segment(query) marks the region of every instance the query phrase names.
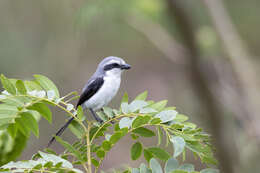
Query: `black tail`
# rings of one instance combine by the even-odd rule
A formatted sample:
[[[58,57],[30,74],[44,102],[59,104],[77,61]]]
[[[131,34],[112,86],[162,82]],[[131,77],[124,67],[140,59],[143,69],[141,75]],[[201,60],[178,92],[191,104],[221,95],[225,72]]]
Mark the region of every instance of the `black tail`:
[[[52,138],[49,142],[47,146],[47,149],[55,140],[55,136],[60,136],[62,134],[72,121],[73,121],[74,117],[73,117],[69,119],[64,126],[63,125],[55,135],[53,138],[52,136]]]

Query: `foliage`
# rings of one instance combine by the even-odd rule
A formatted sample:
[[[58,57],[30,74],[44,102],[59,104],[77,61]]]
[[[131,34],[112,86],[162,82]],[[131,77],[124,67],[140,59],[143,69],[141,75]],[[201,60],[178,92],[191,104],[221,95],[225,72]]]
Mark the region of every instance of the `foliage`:
[[[101,124],[87,120],[81,107],[76,110],[70,101],[79,97],[73,92],[63,97],[60,97],[58,89],[51,80],[46,77],[39,75],[34,75],[35,79],[30,81],[25,81],[13,79],[9,79],[1,74],[1,80],[4,90],[0,96],[0,124],[1,134],[4,134],[13,141],[13,146],[17,145],[16,138],[23,136],[22,140],[24,144],[29,137],[31,132],[38,137],[39,134],[38,121],[41,116],[51,123],[52,121],[52,114],[48,106],[54,106],[64,111],[68,115],[75,118],[69,129],[79,138],[74,144],[70,144],[59,137],[55,138],[65,149],[64,153],[59,155],[50,149],[46,149],[46,153],[40,151],[28,161],[8,162],[19,156],[19,151],[9,157],[9,154],[3,157],[8,158],[0,163],[2,164],[9,162],[1,167],[1,171],[18,172],[26,172],[30,171],[35,172],[82,172],[72,165],[81,165],[86,172],[92,172],[92,164],[95,168],[95,172],[98,172],[99,168],[107,154],[115,144],[119,142],[121,138],[129,134],[132,136],[133,144],[130,150],[132,160],[137,160],[143,155],[147,162],[148,166],[141,164],[140,168],[130,168],[125,171],[138,172],[163,172],[163,170],[156,159],[158,159],[165,163],[164,172],[170,172],[179,173],[196,172],[192,164],[186,164],[180,165],[176,159],[182,156],[184,162],[187,149],[191,151],[195,156],[200,158],[202,163],[206,163],[208,166],[218,164],[213,155],[212,148],[209,142],[209,135],[205,133],[193,123],[187,121],[188,117],[177,112],[175,107],[167,107],[167,100],[156,102],[147,99],[147,92],[140,93],[132,102],[129,102],[127,93],[124,95],[119,109],[113,109],[105,106],[103,110],[97,113],[104,122]],[[142,143],[141,138],[155,138],[157,135],[158,141],[158,146],[146,146]],[[218,171],[214,169],[204,169],[200,173],[211,173]],[[19,148],[20,152],[23,147],[12,147],[8,150],[10,154]],[[12,146],[1,142],[9,140],[1,140],[0,146]],[[168,152],[167,146],[171,143],[172,152]],[[7,150],[1,147],[0,154]],[[161,145],[164,138],[166,146]],[[101,137],[103,140],[96,140]]]

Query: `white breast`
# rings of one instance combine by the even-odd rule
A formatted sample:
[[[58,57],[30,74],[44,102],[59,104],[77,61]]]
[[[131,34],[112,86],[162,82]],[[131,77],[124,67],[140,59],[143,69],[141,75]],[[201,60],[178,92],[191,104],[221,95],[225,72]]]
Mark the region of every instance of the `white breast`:
[[[111,75],[112,76],[105,76],[104,78],[104,82],[102,86],[98,91],[97,93],[93,95],[90,99],[83,104],[83,107],[88,108],[92,108],[93,110],[97,110],[103,107],[109,103],[111,101],[118,91],[119,87],[120,87],[121,79],[120,77]]]

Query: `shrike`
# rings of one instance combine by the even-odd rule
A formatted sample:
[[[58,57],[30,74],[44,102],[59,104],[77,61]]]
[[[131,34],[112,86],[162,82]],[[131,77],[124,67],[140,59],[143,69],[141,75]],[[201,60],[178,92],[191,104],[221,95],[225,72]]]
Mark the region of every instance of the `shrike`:
[[[120,86],[121,80],[121,75],[123,71],[131,68],[132,67],[122,59],[118,57],[110,56],[102,60],[99,64],[96,71],[88,81],[83,89],[75,109],[80,105],[81,105],[83,109],[89,109],[96,121],[102,123],[102,121],[95,112],[96,110],[100,109],[109,103],[117,93]],[[56,134],[56,136],[60,136],[72,121],[75,118],[71,117],[67,122]],[[53,137],[48,144],[48,148],[56,138]]]

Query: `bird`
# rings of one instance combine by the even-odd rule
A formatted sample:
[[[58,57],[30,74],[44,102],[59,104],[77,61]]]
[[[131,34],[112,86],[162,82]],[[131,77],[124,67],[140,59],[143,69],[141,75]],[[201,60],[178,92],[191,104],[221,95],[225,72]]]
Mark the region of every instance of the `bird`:
[[[114,97],[117,93],[120,87],[121,80],[121,76],[122,72],[131,68],[132,67],[128,64],[121,58],[113,56],[110,56],[103,59],[99,64],[94,74],[90,78],[87,82],[82,90],[82,92],[76,105],[76,110],[80,105],[84,109],[88,109],[97,122],[102,123],[102,120],[95,112],[108,104]],[[55,136],[60,136],[74,119],[72,116],[57,132],[54,137],[50,140],[47,147],[49,147],[55,140]]]

